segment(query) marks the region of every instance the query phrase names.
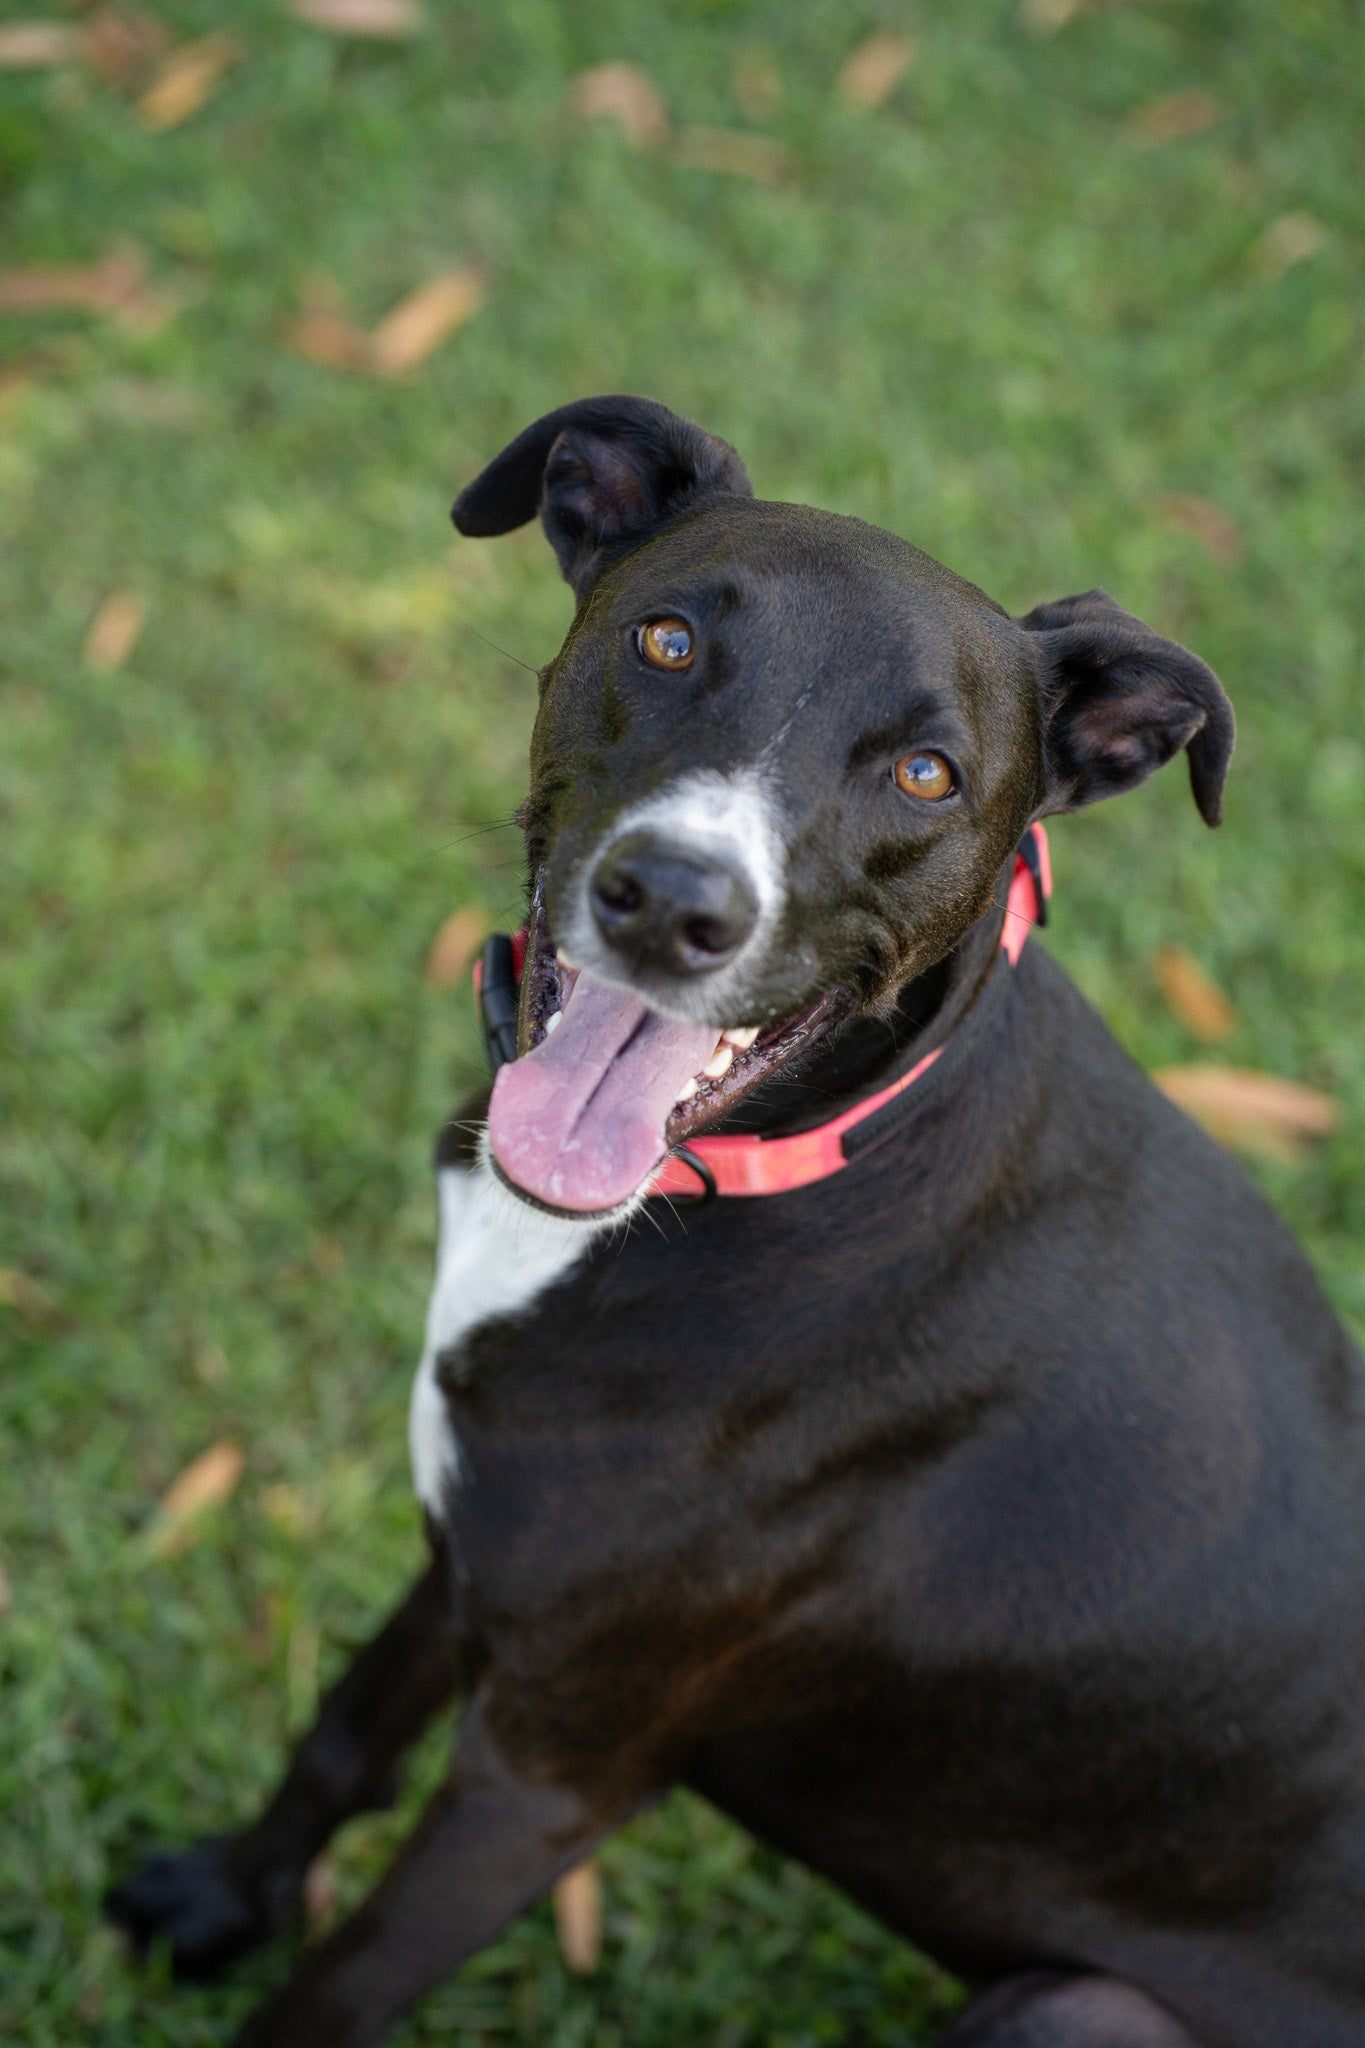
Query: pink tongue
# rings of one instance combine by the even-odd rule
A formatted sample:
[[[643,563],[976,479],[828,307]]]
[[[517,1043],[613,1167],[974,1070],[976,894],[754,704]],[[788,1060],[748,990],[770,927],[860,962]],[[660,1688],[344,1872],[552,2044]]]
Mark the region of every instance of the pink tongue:
[[[498,1070],[490,1105],[489,1140],[495,1161],[511,1181],[554,1208],[587,1212],[609,1209],[631,1196],[666,1152],[664,1126],[682,1087],[709,1059],[718,1035],[716,1027],[679,1023],[652,1012],[632,994],[580,972],[554,1032],[531,1052]]]

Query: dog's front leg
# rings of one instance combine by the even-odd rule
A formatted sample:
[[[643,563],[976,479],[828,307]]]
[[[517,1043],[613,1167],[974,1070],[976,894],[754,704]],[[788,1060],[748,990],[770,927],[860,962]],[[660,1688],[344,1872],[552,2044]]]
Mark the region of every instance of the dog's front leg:
[[[371,2048],[418,1999],[493,1938],[642,1800],[639,1796],[586,1799],[564,1787],[531,1780],[510,1768],[487,1733],[477,1696],[463,1717],[456,1765],[381,1883],[359,1909],[304,1961],[287,1986],[252,2014],[234,2048]]]
[[[208,1840],[182,1853],[157,1852],[109,1897],[108,1910],[142,1948],[168,1939],[176,1974],[198,1977],[212,1973],[278,1931],[295,1916],[307,1867],[338,1827],[353,1814],[391,1802],[397,1765],[404,1752],[459,1687],[461,1663],[444,1565],[438,1554],[404,1600],[323,1700],[316,1722],[299,1745],[277,1794],[257,1820],[237,1833]]]

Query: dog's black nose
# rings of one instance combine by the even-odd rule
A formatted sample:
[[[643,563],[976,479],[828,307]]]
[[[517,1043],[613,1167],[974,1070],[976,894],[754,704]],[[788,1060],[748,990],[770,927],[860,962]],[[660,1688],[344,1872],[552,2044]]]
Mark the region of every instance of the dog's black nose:
[[[759,905],[752,883],[741,867],[710,851],[697,852],[642,831],[623,835],[601,858],[591,880],[593,918],[607,943],[634,966],[646,966],[676,974],[698,974],[717,969],[731,960],[751,935],[758,920]]]

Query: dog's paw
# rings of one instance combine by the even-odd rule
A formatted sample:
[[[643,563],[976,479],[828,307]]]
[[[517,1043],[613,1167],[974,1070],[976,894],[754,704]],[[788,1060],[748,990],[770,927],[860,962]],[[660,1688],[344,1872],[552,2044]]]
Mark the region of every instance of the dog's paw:
[[[172,1968],[178,1977],[201,1977],[213,1974],[279,1932],[296,1914],[301,1894],[301,1876],[272,1870],[249,1878],[232,1868],[231,1837],[210,1839],[182,1853],[156,1852],[105,1898],[107,1916],[126,1933],[141,1954],[160,1941],[170,1943]]]

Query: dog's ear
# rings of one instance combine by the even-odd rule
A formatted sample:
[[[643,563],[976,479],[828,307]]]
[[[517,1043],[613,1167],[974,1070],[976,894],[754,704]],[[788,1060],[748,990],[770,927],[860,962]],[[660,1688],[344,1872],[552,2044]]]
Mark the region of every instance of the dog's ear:
[[[623,395],[582,400],[557,409],[524,430],[458,497],[452,515],[459,532],[471,536],[499,535],[529,522],[538,512],[565,577],[581,598],[613,551],[635,544],[697,499],[717,491],[752,496],[748,474],[733,448],[654,401]]]
[[[1159,636],[1098,589],[1037,607],[1017,622],[1036,639],[1044,667],[1046,810],[1070,810],[1137,786],[1182,748],[1187,748],[1193,796],[1204,819],[1211,827],[1221,821],[1223,785],[1235,740],[1234,711],[1213,671],[1192,653]]]

